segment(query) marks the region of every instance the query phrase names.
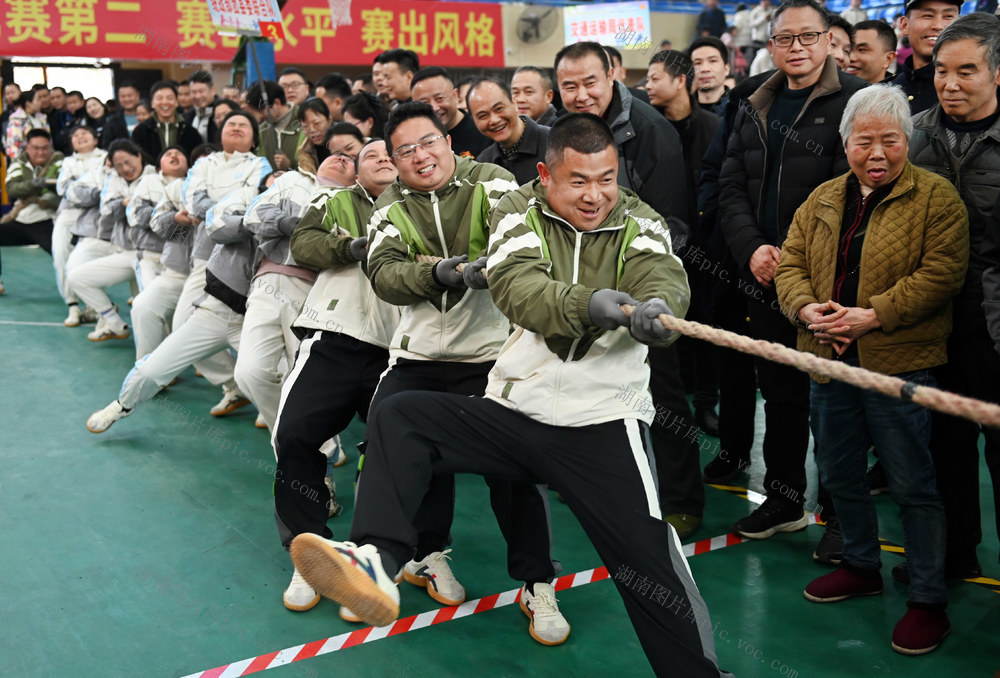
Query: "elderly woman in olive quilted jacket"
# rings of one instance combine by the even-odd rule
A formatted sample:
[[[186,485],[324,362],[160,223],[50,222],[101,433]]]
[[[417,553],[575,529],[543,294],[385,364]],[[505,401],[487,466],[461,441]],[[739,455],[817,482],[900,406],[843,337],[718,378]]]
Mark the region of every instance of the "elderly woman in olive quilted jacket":
[[[968,259],[968,216],[963,203],[950,181],[907,162],[908,141],[912,130],[907,101],[898,88],[878,85],[857,92],[848,103],[840,127],[851,172],[819,186],[796,213],[782,251],[775,279],[779,302],[788,319],[799,324],[798,349],[925,385],[934,383],[930,369],[947,362],[946,343],[951,330],[951,300],[963,285]],[[811,388],[811,421],[822,482],[830,492],[843,534],[842,562],[838,569],[809,583],[803,595],[813,602],[835,602],[851,596],[880,594],[882,589],[876,512],[866,483],[867,451],[873,443],[886,470],[891,495],[901,509],[910,576],[908,611],[893,631],[892,648],[904,654],[922,654],[935,649],[949,629],[944,578],[945,519],[929,447],[931,414],[918,405],[815,376]]]

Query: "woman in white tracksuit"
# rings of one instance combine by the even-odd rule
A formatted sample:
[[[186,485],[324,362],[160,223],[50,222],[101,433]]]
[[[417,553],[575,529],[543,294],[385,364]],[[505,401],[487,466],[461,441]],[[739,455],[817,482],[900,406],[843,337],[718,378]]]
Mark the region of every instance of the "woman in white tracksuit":
[[[135,405],[153,397],[178,374],[189,365],[228,347],[238,349],[250,279],[255,268],[256,247],[252,234],[243,226],[243,215],[260,190],[249,182],[254,179],[263,184],[271,170],[267,161],[249,153],[259,139],[256,123],[247,113],[232,112],[223,123],[222,138],[224,151],[200,160],[190,174],[185,189],[185,201],[189,212],[199,218],[204,215],[207,233],[216,244],[207,266],[204,294],[194,302],[195,310],[183,325],[177,328],[151,353],[139,360],[126,378],[118,399],[92,415],[87,422],[87,429],[95,433],[103,432],[119,419],[130,414]],[[210,197],[210,191],[220,183],[228,183],[231,192],[215,205]]]
[[[100,221],[103,230],[110,224],[113,250],[110,254],[73,268],[67,275],[68,285],[78,297],[99,314],[97,327],[88,335],[88,339],[95,342],[113,339],[127,339],[131,333],[104,289],[112,285],[134,279],[139,283],[139,289],[154,278],[158,270],[162,239],[150,232],[130,228],[126,216],[126,209],[141,178],[156,172],[155,168],[145,163],[145,157],[140,148],[128,140],[117,140],[109,146],[108,156],[115,170],[109,174],[101,194]]]
[[[244,220],[246,227],[256,235],[262,260],[251,285],[235,374],[236,381],[258,408],[268,428],[273,431],[279,403],[283,378],[293,364],[300,341],[290,328],[301,311],[317,275],[316,271],[298,264],[289,249],[290,236],[313,199],[320,195],[327,196],[326,186],[350,186],[355,180],[353,160],[339,157],[323,160],[317,176],[299,171],[285,173],[251,205]],[[286,364],[282,370],[282,357]]]
[[[132,317],[137,339],[141,336],[144,345],[158,346],[173,328],[181,327],[194,310],[194,302],[203,294],[206,282],[206,267],[214,245],[206,230],[205,224],[189,213],[184,205],[184,186],[189,182],[179,179],[164,186],[164,196],[155,207],[150,222],[150,228],[166,240],[160,262],[163,269],[160,276],[133,302]],[[234,376],[235,358],[225,349],[193,364],[195,368],[210,384],[223,386],[223,399],[209,411],[214,416],[224,416],[248,401],[235,386]],[[191,166],[219,149],[216,144],[205,144],[194,148],[191,157]]]
[[[66,283],[65,278],[67,261],[73,249],[73,226],[83,215],[85,209],[74,204],[68,196],[69,187],[86,174],[95,171],[100,173],[107,156],[106,151],[97,147],[99,140],[95,131],[88,126],[79,126],[73,132],[70,138],[74,153],[64,159],[57,181],[57,192],[63,199],[59,207],[55,221],[52,239],[52,254],[58,288],[68,307],[68,315],[64,323],[68,327],[78,326],[81,322],[83,315],[75,295]]]
[[[137,359],[151,352],[169,332],[169,315],[175,306],[186,275],[168,276],[165,259],[168,255],[173,259],[181,258],[186,269],[189,263],[190,247],[166,239],[152,228],[152,219],[156,206],[165,197],[165,189],[168,184],[177,182],[176,192],[178,196],[188,170],[188,161],[184,150],[176,145],[163,150],[158,161],[159,173],[144,176],[140,181],[126,210],[126,216],[131,228],[150,231],[162,242],[158,271],[156,277],[146,282],[140,294],[134,298],[131,312]],[[166,304],[162,312],[156,312]]]
[[[64,283],[69,293],[75,295],[68,283],[68,277],[72,270],[89,262],[113,253],[114,247],[111,242],[112,224],[104,224],[100,218],[100,198],[108,176],[113,172],[109,160],[106,156],[104,162],[68,184],[64,201],[68,207],[78,209],[80,215],[71,226],[71,233],[76,242],[66,261]],[[94,309],[88,307],[85,316],[91,316],[95,322],[97,317]]]

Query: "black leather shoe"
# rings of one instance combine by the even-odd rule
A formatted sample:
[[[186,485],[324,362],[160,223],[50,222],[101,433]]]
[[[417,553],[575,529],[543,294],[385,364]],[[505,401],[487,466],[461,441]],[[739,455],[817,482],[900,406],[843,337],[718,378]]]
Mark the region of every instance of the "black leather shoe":
[[[719,437],[719,418],[714,409],[696,409],[695,414],[696,423],[702,432],[713,437]]]

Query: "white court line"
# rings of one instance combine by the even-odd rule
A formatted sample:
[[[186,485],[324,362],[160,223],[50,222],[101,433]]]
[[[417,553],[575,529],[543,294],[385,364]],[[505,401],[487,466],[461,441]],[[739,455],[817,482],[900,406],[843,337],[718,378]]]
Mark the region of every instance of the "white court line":
[[[0,320],[0,324],[11,325],[39,326],[54,327],[66,327],[62,322],[44,322],[26,321],[22,321]]]

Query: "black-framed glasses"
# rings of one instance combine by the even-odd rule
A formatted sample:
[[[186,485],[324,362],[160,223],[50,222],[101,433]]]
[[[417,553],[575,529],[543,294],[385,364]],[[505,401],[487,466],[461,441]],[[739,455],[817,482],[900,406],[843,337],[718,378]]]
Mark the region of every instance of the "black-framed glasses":
[[[797,38],[801,46],[807,46],[816,44],[821,36],[825,32],[805,32],[798,34],[786,34],[772,35],[771,39],[776,47],[789,48]]]
[[[402,161],[411,158],[418,147],[427,150],[437,142],[445,137],[445,135],[438,135],[422,140],[415,144],[404,145],[397,148],[393,155],[396,159]]]

